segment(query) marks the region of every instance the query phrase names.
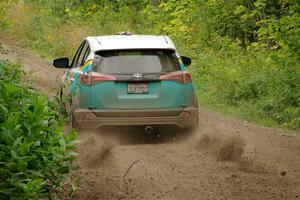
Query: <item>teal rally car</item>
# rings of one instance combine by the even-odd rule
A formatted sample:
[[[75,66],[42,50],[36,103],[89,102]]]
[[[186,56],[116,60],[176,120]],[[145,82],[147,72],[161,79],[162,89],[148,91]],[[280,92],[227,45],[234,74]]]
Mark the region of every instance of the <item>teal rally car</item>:
[[[191,64],[191,58],[179,55],[172,41],[168,36],[136,35],[125,33],[126,34],[92,37],[87,37],[82,43],[78,49],[71,63],[68,58],[58,58],[53,61],[53,65],[58,68],[68,68],[62,79],[61,95],[70,100],[64,105],[70,114],[72,127],[76,128],[85,127],[91,127],[125,125],[140,125],[145,126],[147,130],[152,130],[152,127],[161,125],[174,126],[180,129],[189,129],[197,127],[198,123],[198,105],[196,93],[192,80],[192,76],[184,67]]]

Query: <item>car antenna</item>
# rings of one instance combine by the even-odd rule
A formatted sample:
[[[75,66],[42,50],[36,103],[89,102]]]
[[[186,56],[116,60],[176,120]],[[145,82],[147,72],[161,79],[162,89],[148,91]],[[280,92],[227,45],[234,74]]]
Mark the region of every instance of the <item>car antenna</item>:
[[[122,35],[129,36],[133,34],[130,32],[124,31],[126,32],[120,32],[116,34],[118,35]]]

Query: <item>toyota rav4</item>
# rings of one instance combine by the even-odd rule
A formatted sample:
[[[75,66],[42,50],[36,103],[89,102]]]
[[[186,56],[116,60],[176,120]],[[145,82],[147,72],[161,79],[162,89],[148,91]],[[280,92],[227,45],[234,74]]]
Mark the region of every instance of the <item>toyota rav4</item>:
[[[139,125],[146,126],[171,125],[182,129],[189,128],[195,128],[198,123],[198,106],[196,94],[192,81],[192,75],[184,68],[191,64],[191,58],[179,55],[171,39],[166,36],[134,35],[126,34],[109,36],[87,37],[82,43],[78,49],[74,57],[70,63],[68,58],[61,58],[53,60],[53,65],[58,68],[68,68],[62,79],[61,95],[65,99],[71,99],[64,104],[70,114],[72,127],[76,128],[89,126],[90,127],[113,125]]]

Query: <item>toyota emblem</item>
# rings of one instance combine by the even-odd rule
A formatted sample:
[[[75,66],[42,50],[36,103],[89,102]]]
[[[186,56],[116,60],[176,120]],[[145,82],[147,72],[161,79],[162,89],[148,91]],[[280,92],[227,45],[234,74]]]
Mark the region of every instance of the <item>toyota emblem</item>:
[[[141,75],[143,74],[137,73],[133,75],[134,80],[138,81],[142,80],[143,76]]]

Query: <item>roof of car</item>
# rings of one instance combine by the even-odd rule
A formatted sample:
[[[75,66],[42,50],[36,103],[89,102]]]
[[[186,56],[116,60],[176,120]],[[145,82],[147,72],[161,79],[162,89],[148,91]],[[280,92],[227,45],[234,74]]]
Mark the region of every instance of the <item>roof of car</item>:
[[[175,50],[176,49],[174,44],[171,39],[167,36],[142,35],[129,35],[125,34],[127,35],[118,35],[100,36],[88,37],[86,38],[90,45],[92,51],[110,50],[135,49],[171,49]]]

